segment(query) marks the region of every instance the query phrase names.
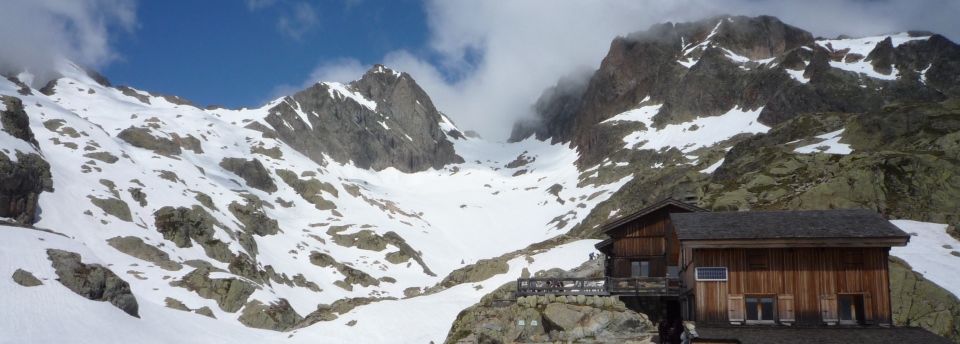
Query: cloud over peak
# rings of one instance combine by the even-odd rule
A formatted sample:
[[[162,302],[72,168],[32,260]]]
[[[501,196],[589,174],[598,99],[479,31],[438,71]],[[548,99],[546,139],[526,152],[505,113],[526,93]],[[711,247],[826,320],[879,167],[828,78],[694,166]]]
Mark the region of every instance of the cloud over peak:
[[[110,46],[110,34],[118,29],[129,32],[136,28],[136,5],[134,0],[100,0],[78,1],[32,0],[5,2],[0,13],[0,51],[0,73],[13,75],[27,70],[35,76],[34,82],[42,83],[57,76],[54,69],[57,59],[66,58],[84,66],[98,68],[120,57]]]

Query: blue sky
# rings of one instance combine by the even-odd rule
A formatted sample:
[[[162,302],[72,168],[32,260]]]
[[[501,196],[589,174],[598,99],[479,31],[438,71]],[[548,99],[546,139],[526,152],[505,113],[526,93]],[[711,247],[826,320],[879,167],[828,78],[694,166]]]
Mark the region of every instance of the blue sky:
[[[425,9],[418,0],[371,1],[269,2],[258,5],[254,2],[211,0],[207,1],[143,1],[138,4],[137,12],[138,24],[134,31],[116,35],[113,47],[121,57],[100,70],[114,83],[162,93],[179,95],[202,105],[216,104],[228,107],[259,106],[273,94],[276,86],[304,79],[319,63],[352,57],[364,65],[372,65],[381,61],[388,52],[398,50],[422,51],[428,35]]]
[[[465,130],[476,130],[487,139],[504,140],[517,119],[532,116],[531,107],[543,90],[555,84],[559,78],[580,67],[597,69],[614,37],[645,29],[656,23],[692,21],[715,15],[772,15],[821,37],[834,37],[838,35],[865,36],[916,29],[938,32],[957,42],[960,38],[960,0],[522,0],[31,0],[0,0],[0,73],[15,75],[25,70],[34,75],[33,86],[38,88],[56,76],[55,61],[61,56],[99,71],[116,84],[180,96],[203,106],[252,107],[302,89],[318,81],[351,82],[376,63],[409,73],[433,100],[436,106]]]

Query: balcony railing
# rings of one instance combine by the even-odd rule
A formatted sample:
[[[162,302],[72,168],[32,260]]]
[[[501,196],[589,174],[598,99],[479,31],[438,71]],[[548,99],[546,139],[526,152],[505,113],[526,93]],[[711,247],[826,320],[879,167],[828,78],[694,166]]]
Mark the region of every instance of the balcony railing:
[[[679,279],[662,277],[613,278],[608,277],[600,278],[540,278],[518,279],[518,284],[516,296],[545,295],[551,294],[556,295],[583,295],[587,296],[626,295],[649,296],[672,296],[679,295],[681,288]]]

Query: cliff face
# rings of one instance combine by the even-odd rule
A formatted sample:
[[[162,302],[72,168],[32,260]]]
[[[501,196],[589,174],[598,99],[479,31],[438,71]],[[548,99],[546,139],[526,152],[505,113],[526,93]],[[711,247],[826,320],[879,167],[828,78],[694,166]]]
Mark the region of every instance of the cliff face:
[[[0,150],[0,207],[0,217],[11,218],[22,224],[33,224],[36,216],[39,212],[38,203],[40,194],[44,191],[53,192],[53,184],[50,172],[50,166],[39,153],[38,144],[29,125],[29,121],[21,100],[15,97],[0,95],[0,104],[3,109],[0,113],[0,130],[18,140],[16,146]]]
[[[408,74],[399,72],[377,65],[358,80],[345,85],[336,83],[318,83],[288,98],[271,109],[265,119],[280,140],[321,164],[326,154],[339,164],[351,161],[359,167],[379,170],[392,167],[404,172],[415,172],[433,168],[439,169],[448,164],[463,162],[448,139],[463,137],[451,126],[446,133],[440,126],[450,122],[434,106],[429,97]]]

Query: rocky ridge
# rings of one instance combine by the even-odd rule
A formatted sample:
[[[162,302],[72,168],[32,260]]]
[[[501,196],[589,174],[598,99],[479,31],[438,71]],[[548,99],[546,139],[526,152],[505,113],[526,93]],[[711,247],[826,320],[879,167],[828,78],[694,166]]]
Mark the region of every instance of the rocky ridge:
[[[455,139],[464,137],[455,129],[450,128],[445,132],[442,126],[450,121],[436,109],[429,97],[408,74],[392,70],[381,65],[376,65],[359,79],[348,84],[330,83],[318,83],[287,98],[271,109],[265,121],[273,128],[268,132],[318,163],[324,163],[324,155],[339,163],[351,162],[361,168],[383,169],[393,167],[403,172],[416,172],[432,168],[439,169],[448,164],[464,162],[462,158],[458,156],[448,138]]]

